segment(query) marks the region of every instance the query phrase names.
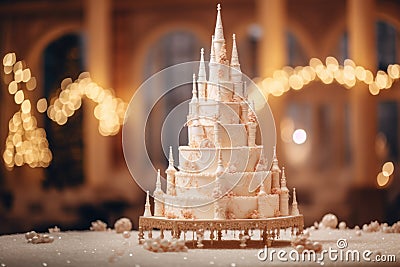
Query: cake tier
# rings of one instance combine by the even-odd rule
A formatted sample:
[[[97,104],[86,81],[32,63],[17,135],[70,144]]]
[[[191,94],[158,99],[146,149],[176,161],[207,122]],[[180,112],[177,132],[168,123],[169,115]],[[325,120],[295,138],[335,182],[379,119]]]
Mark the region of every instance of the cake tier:
[[[222,206],[225,211],[225,215],[226,219],[244,219],[267,218],[279,216],[279,194],[267,194],[262,196],[249,196],[245,197],[241,196],[229,196],[218,200],[218,204]],[[165,196],[166,205],[165,206],[165,217],[170,218],[199,219],[214,219],[214,205],[216,204],[213,198],[201,197],[193,197],[189,198],[176,196]],[[198,206],[199,203],[208,203],[204,205]]]
[[[214,214],[213,197],[208,197],[195,195],[188,197],[164,195],[165,207],[164,206],[165,213],[165,217],[170,218],[184,218],[188,219],[199,218],[213,218]]]
[[[221,124],[239,124],[240,120],[240,102],[223,102],[211,100],[206,101],[199,101],[198,106],[198,114],[200,118],[217,118]],[[210,123],[207,121],[200,121],[206,125]]]
[[[216,171],[218,163],[218,148],[195,148],[187,146],[179,146],[179,169],[184,172],[197,173],[202,172],[213,173]],[[251,147],[244,146],[240,147],[234,147],[228,148],[224,147],[220,148],[221,152],[223,167],[229,172],[251,172],[255,171],[258,162],[263,148],[261,146]]]
[[[264,190],[268,195],[271,191],[271,178],[268,171],[258,171],[256,172],[239,172],[231,173],[225,172],[219,177],[219,181],[223,193],[231,192],[233,195],[242,196],[256,196],[256,190],[263,180],[264,182]],[[199,196],[208,198],[212,198],[214,189],[216,186],[216,177],[215,173],[188,173],[179,171],[175,175],[175,189],[177,197],[190,198],[193,196]]]
[[[217,141],[220,147],[226,147],[224,148],[247,146],[248,140],[246,126],[241,124],[223,124],[225,125],[218,124],[219,131],[220,133],[219,140]],[[188,131],[190,142],[190,147],[215,147],[215,125],[207,125],[207,126],[196,124],[188,127]]]

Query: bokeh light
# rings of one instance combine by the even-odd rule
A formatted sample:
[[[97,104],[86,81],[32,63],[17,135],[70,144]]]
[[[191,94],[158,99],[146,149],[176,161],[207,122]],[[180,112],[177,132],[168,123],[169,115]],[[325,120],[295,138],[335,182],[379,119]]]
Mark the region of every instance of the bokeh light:
[[[391,162],[386,162],[382,167],[382,174],[385,176],[389,176],[393,174],[394,170],[394,164]]]
[[[388,66],[387,73],[383,71],[378,71],[375,77],[371,71],[366,69],[362,66],[358,66],[355,62],[350,59],[346,59],[343,65],[339,65],[338,60],[330,56],[325,59],[326,66],[319,58],[311,58],[308,66],[298,66],[294,68],[286,66],[280,70],[276,70],[271,77],[267,77],[261,80],[257,83],[267,99],[270,94],[277,97],[282,95],[291,89],[296,90],[300,90],[306,85],[313,81],[318,80],[325,84],[332,84],[334,81],[348,89],[353,88],[359,82],[368,85],[369,92],[373,95],[378,95],[381,90],[389,89],[392,85],[394,81],[400,78],[400,64],[392,64]]]
[[[91,80],[89,73],[85,72],[80,74],[77,80],[73,82],[71,78],[64,79],[61,83],[59,95],[51,100],[47,112],[48,117],[58,124],[63,125],[67,123],[69,117],[73,115],[75,111],[81,107],[83,96],[93,101],[97,104],[94,110],[94,115],[99,121],[99,133],[104,136],[110,136],[115,135],[119,132],[124,120],[124,117],[127,105],[122,99],[116,97],[112,90],[102,88],[97,84]]]
[[[305,143],[307,139],[307,134],[305,130],[303,129],[296,129],[293,133],[292,138],[294,143],[300,145]]]
[[[381,171],[377,176],[377,183],[379,187],[385,187],[388,183],[390,178],[389,176],[385,176]]]

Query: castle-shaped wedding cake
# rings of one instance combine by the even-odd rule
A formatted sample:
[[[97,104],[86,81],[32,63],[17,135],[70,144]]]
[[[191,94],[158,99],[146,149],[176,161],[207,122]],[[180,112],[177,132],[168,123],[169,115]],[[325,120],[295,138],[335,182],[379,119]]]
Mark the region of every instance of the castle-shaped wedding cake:
[[[220,5],[218,5],[215,31],[211,41],[208,81],[207,79],[203,48],[201,53],[198,76],[193,75],[193,87],[187,120],[189,145],[179,147],[179,172],[174,166],[172,147],[169,152],[169,165],[165,172],[167,176],[167,186],[165,194],[161,189],[160,170],[158,174],[156,188],[153,195],[155,200],[154,209],[154,217],[161,217],[169,219],[215,219],[219,220],[234,219],[255,219],[294,215],[299,215],[294,188],[293,193],[293,203],[290,211],[289,206],[289,191],[286,185],[286,179],[285,172],[279,168],[275,150],[270,169],[263,152],[263,146],[256,144],[257,119],[253,105],[248,102],[246,85],[241,73],[235,37],[233,34],[233,40],[231,60],[227,60],[227,53],[221,17]],[[147,200],[144,217],[152,216]],[[253,181],[260,181],[256,187],[252,186]]]

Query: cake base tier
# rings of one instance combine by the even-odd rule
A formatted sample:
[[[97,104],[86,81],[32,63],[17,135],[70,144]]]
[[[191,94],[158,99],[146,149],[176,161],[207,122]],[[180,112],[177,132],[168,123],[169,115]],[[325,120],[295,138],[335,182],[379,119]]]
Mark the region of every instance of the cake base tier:
[[[304,223],[303,215],[297,215],[295,216],[285,216],[260,219],[228,219],[224,220],[208,219],[170,219],[162,217],[145,217],[141,216],[139,219],[139,231],[138,238],[140,243],[144,242],[145,231],[147,231],[147,237],[152,239],[152,229],[160,229],[160,237],[163,238],[163,231],[171,231],[172,238],[180,239],[182,232],[192,231],[194,233],[209,231],[210,233],[208,244],[212,245],[215,242],[225,242],[229,240],[223,240],[223,231],[241,231],[244,235],[248,235],[249,231],[258,230],[262,232],[260,242],[265,245],[269,245],[271,241],[279,238],[280,229],[291,229],[291,235],[303,233]]]

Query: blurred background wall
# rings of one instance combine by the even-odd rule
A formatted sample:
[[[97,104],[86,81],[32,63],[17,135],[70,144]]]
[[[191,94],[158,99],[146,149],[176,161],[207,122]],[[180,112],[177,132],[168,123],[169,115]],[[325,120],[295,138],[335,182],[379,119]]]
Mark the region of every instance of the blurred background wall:
[[[37,90],[30,92],[29,99],[50,98],[59,92],[60,82],[68,76],[75,80],[82,71],[89,71],[93,80],[105,88],[113,88],[117,96],[127,102],[144,80],[161,69],[181,62],[198,60],[200,47],[205,47],[207,61],[215,20],[216,0],[157,0],[139,1],[117,0],[0,0],[0,53],[2,57],[9,52],[16,52],[18,58],[24,60],[37,80]],[[279,97],[272,96],[268,99],[275,117],[278,136],[277,144],[280,163],[286,167],[289,186],[297,188],[299,203],[307,225],[332,211],[351,225],[365,223],[375,219],[392,223],[400,219],[400,183],[398,175],[400,137],[399,122],[400,86],[398,82],[376,96],[369,94],[367,85],[357,84],[351,91],[336,83],[327,85],[320,81],[311,83],[298,91],[292,90]],[[38,125],[46,130],[53,159],[48,168],[31,168],[25,165],[11,169],[0,163],[0,233],[23,232],[31,229],[40,230],[56,225],[64,229],[88,229],[92,220],[100,219],[112,225],[121,216],[130,217],[137,228],[137,217],[143,213],[144,194],[131,177],[123,157],[120,133],[111,137],[103,137],[98,130],[98,122],[93,115],[93,102],[84,101],[81,108],[61,127],[42,114],[37,114]],[[323,60],[328,56],[336,57],[341,65],[347,57],[371,71],[386,70],[389,64],[400,63],[400,2],[395,0],[221,0],[224,29],[229,48],[232,33],[236,33],[242,71],[250,77],[259,80],[273,75],[274,70],[287,66],[306,66],[312,56]],[[187,95],[172,95],[160,104],[149,122],[153,137],[148,149],[155,166],[164,170],[168,162],[161,150],[159,135],[163,115],[176,103],[190,97],[190,88]],[[0,149],[3,153],[8,130],[8,121],[18,109],[7,90],[7,84],[0,82]],[[385,185],[378,185],[377,176],[386,161],[394,162],[395,170]],[[295,129],[304,129],[308,139],[302,144],[296,144],[291,137]]]

